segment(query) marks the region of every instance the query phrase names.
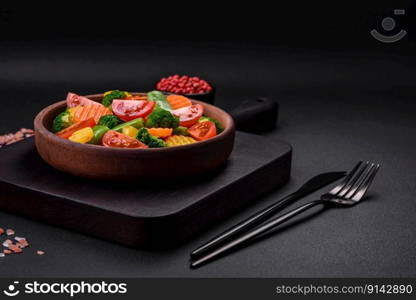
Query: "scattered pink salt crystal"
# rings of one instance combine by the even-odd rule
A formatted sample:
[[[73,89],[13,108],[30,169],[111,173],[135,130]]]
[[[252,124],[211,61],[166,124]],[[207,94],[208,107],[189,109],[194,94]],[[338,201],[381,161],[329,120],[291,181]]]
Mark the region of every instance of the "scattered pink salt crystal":
[[[21,248],[14,244],[11,244],[7,247],[15,253],[21,253],[23,250]]]
[[[13,243],[10,239],[8,239],[6,240],[1,244],[5,247],[9,247],[8,246]]]
[[[23,239],[19,240],[16,244],[17,246],[21,248],[25,248],[29,246],[29,244],[26,239]]]
[[[46,253],[44,251],[38,250],[36,253],[39,255],[43,255]]]

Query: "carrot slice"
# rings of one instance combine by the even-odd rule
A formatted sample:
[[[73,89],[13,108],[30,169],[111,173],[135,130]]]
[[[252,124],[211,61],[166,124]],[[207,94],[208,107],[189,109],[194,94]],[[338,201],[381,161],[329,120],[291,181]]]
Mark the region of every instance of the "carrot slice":
[[[74,108],[71,112],[71,114],[75,122],[83,121],[92,118],[94,119],[97,124],[99,120],[102,116],[107,115],[112,113],[109,109],[98,103],[93,103],[95,104],[90,104],[83,106],[78,106]]]
[[[157,137],[164,138],[168,137],[172,135],[173,129],[171,128],[149,128],[148,131],[150,135]]]
[[[172,109],[176,110],[176,109],[192,105],[192,102],[187,98],[183,96],[179,95],[168,95],[167,98],[168,103],[169,103],[172,108]]]
[[[132,95],[128,96],[123,98],[125,100],[148,100],[146,95]]]
[[[64,129],[57,133],[56,134],[56,135],[61,137],[67,139],[75,132],[86,127],[94,127],[96,124],[95,120],[93,118],[78,122]]]

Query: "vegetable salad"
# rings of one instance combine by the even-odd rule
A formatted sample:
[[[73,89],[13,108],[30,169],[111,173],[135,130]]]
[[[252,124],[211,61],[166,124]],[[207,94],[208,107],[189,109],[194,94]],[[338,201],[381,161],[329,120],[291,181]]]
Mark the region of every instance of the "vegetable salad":
[[[52,129],[57,136],[77,143],[101,145],[106,147],[125,148],[155,148],[172,147],[190,144],[209,139],[225,130],[219,121],[204,115],[204,107],[200,104],[194,104],[187,98],[181,95],[166,95],[158,91],[152,91],[144,95],[133,95],[125,91],[113,90],[104,93],[101,103],[73,93],[67,93],[67,108],[54,119]]]

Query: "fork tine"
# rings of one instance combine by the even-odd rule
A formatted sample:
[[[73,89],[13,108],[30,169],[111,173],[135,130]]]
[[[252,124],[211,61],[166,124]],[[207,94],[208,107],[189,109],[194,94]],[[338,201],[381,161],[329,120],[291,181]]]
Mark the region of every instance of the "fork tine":
[[[375,177],[381,165],[377,164],[370,174],[367,177],[363,182],[356,193],[353,197],[352,200],[355,201],[360,201],[365,194]]]
[[[344,194],[343,197],[345,199],[350,199],[356,192],[367,178],[369,174],[371,174],[372,171],[376,164],[372,163],[367,166],[367,167],[360,175],[356,181],[353,186],[351,186],[348,192],[349,193]]]
[[[359,169],[362,163],[360,160],[341,182],[330,191],[329,194],[335,195],[342,189],[343,189],[353,176],[355,172]]]
[[[365,170],[367,170],[369,163],[368,161],[360,167],[360,169],[355,172],[352,177],[346,185],[337,195],[337,197],[344,197],[349,190],[356,184],[357,180],[359,180]]]

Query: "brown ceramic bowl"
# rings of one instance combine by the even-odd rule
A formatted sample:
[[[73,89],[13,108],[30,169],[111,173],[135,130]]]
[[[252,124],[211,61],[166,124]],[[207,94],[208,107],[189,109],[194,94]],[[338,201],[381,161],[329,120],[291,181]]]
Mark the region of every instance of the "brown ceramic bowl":
[[[50,131],[54,118],[66,108],[66,101],[61,101],[51,105],[42,110],[36,117],[34,122],[36,147],[43,160],[55,168],[74,175],[102,180],[135,180],[143,178],[148,179],[171,179],[179,177],[199,175],[215,170],[225,163],[232,151],[234,141],[235,129],[232,117],[227,113],[215,106],[191,99],[193,103],[199,103],[203,105],[205,115],[218,119],[225,128],[223,132],[211,139],[189,145],[167,148],[137,149],[122,149],[86,144],[80,144],[58,137]],[[98,101],[102,99],[103,94],[87,95],[90,100]],[[141,93],[132,93],[136,95]]]

